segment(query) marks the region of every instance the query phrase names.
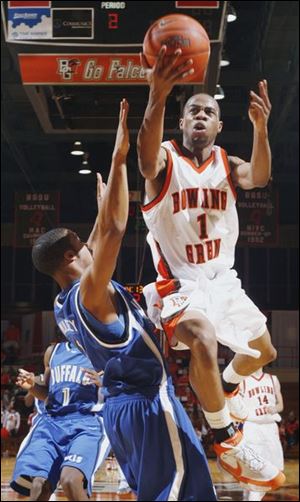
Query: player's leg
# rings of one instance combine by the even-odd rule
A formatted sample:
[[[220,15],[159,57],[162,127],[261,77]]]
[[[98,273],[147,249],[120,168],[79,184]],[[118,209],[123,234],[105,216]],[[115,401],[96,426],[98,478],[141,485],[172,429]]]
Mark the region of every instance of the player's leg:
[[[234,428],[225,400],[217,363],[217,343],[212,326],[206,318],[196,311],[189,311],[184,314],[177,323],[174,333],[177,339],[189,347],[191,351],[190,374],[191,384],[195,390],[203,409],[206,418],[213,431],[215,439],[215,450],[224,469],[234,475],[238,480],[246,485],[259,487],[261,492],[280,486],[284,481],[284,475],[272,464],[262,458],[258,459],[242,439],[242,434]]]
[[[237,375],[244,377],[250,375],[256,371],[260,368],[268,364],[276,359],[277,355],[276,350],[272,344],[270,334],[266,328],[265,333],[258,338],[249,342],[249,346],[254,349],[261,351],[261,355],[258,359],[242,354],[236,354],[233,359],[232,364],[233,369]]]
[[[184,313],[178,322],[175,328],[174,333],[175,338],[186,345],[191,350],[191,355],[189,369],[189,379],[192,387],[199,400],[207,420],[215,435],[216,440],[220,442],[227,439],[235,434],[230,415],[226,404],[217,361],[217,342],[214,329],[212,325],[204,315],[196,311],[189,311]]]
[[[230,412],[232,416],[238,420],[243,421],[246,419],[247,411],[239,394],[239,384],[247,377],[265,365],[276,359],[276,350],[272,344],[270,335],[267,329],[266,329],[263,335],[249,342],[249,347],[253,349],[258,350],[261,354],[259,358],[255,358],[244,354],[235,354],[234,358],[225,369],[222,376],[223,387],[226,394]]]
[[[184,423],[173,405],[174,391],[170,394],[166,387],[161,389],[159,393],[154,392],[150,394],[148,388],[139,399],[123,396],[107,399],[103,410],[106,429],[110,438],[113,449],[130,485],[136,491],[138,500],[187,500],[212,501],[216,500],[204,452],[188,418]],[[181,405],[177,400],[182,412],[185,413]],[[189,486],[185,483],[189,478]]]
[[[55,469],[55,462],[57,458],[57,450],[54,437],[56,430],[51,428],[51,421],[43,416],[35,425],[23,441],[20,447],[17,457],[11,483],[10,484],[11,488],[23,495],[30,496],[30,500],[48,500],[50,495],[55,489],[59,478],[59,474]],[[47,489],[49,482],[51,486],[50,491]],[[43,492],[42,498],[39,498]]]
[[[91,415],[85,415],[81,418],[77,417],[67,419],[69,444],[64,450],[64,458],[61,467],[61,474],[60,481],[67,497],[71,500],[88,500],[87,496],[91,496],[94,477],[95,473],[108,455],[111,447],[106,433],[103,426],[103,420],[97,416]]]
[[[30,492],[30,500],[37,501],[48,501],[53,491],[48,480],[42,477],[36,477],[32,479],[32,484]]]
[[[72,467],[68,467],[64,466],[61,472],[60,482],[65,495],[70,501],[88,501],[89,499],[86,489],[84,487],[85,477],[83,473],[79,469]]]
[[[126,494],[131,492],[131,489],[121,468],[119,464],[116,466],[118,466],[119,480],[117,493],[120,494]]]

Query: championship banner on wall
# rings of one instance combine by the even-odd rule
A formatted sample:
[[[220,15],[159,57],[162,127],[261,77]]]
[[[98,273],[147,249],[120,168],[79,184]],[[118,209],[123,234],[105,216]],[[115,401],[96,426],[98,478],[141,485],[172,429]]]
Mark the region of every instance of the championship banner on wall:
[[[59,221],[59,192],[21,192],[15,193],[15,234],[14,245],[17,247],[31,247],[39,236],[57,226]]]
[[[238,245],[257,246],[274,246],[278,244],[278,234],[279,230],[278,215],[278,192],[273,190],[265,189],[255,189],[250,191],[239,190],[238,195],[237,205],[239,218],[239,236]]]

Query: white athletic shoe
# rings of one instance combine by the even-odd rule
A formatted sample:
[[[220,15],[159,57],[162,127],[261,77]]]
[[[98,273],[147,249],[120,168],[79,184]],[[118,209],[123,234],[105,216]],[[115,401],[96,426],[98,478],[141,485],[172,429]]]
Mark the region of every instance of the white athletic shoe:
[[[231,393],[226,393],[225,391],[225,396],[226,402],[228,406],[230,415],[233,420],[237,422],[243,422],[247,419],[248,415],[248,410],[244,403],[244,402],[242,398],[239,393],[239,386],[235,391]]]
[[[127,494],[131,492],[131,489],[126,480],[121,480],[119,483],[118,487],[117,494]]]
[[[215,443],[214,448],[221,466],[240,482],[243,487],[258,492],[265,492],[279,488],[285,481],[285,475],[276,467],[273,464],[259,456],[256,452],[247,446],[240,431],[237,431],[233,437],[219,444]]]

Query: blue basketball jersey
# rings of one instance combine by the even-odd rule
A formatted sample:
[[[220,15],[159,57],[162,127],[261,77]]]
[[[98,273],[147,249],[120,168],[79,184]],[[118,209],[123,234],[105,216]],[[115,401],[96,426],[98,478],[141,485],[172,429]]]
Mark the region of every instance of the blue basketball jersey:
[[[35,396],[34,400],[34,404],[36,411],[36,412],[32,419],[31,426],[35,425],[35,424],[44,413],[46,413],[45,402],[44,400],[37,399]]]
[[[80,300],[79,281],[75,281],[70,287],[62,291],[55,300],[54,310],[57,324],[68,340],[77,345],[89,358],[97,371],[105,370],[103,381],[105,396],[117,395],[123,392],[129,393],[140,392],[141,388],[159,386],[167,381],[171,381],[162,355],[160,351],[154,330],[154,326],[146,316],[141,308],[128,291],[119,284],[112,280],[112,284],[117,294],[119,320],[109,324],[105,324],[97,320],[85,309]]]
[[[69,342],[58,343],[54,348],[50,358],[49,365],[51,372],[49,384],[49,392],[46,407],[47,412],[53,416],[59,416],[77,412],[85,414],[97,411],[98,393],[98,388],[95,384],[91,384],[90,379],[86,377],[82,368],[92,368],[91,362],[85,355]]]

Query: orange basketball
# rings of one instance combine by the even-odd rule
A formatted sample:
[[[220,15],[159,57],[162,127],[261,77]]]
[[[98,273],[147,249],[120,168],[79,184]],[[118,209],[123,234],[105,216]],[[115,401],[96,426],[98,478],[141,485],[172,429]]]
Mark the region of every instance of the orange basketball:
[[[181,14],[170,14],[159,19],[152,24],[146,33],[143,44],[143,52],[150,67],[155,64],[156,58],[162,45],[167,45],[166,57],[174,54],[175,50],[179,48],[182,50],[182,54],[178,60],[178,64],[182,63],[189,58],[193,58],[193,63],[194,73],[185,78],[184,81],[204,82],[210,54],[210,43],[209,38],[205,30],[200,23],[193,18],[189,16]]]

